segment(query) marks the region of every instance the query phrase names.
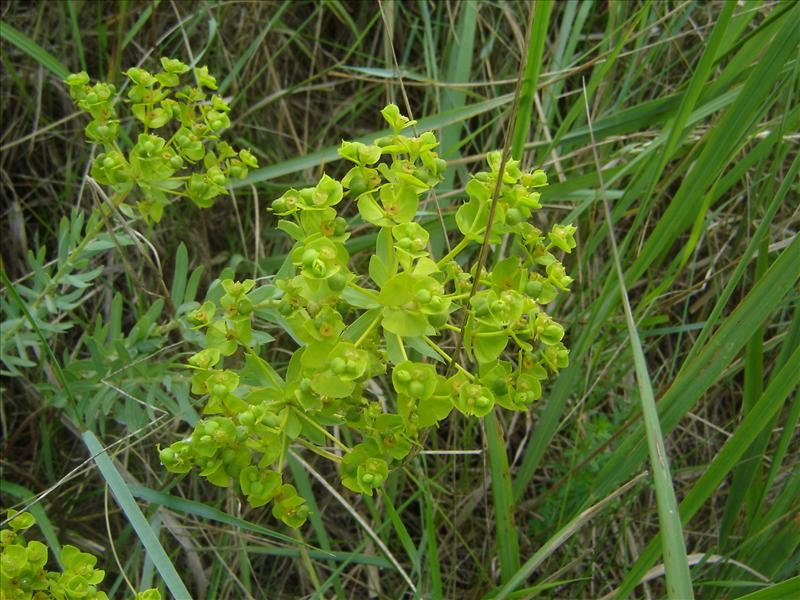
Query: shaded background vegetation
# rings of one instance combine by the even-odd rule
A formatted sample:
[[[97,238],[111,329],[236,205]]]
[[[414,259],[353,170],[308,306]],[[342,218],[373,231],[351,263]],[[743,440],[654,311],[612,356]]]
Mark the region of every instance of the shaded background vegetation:
[[[299,464],[290,465],[300,491],[316,499],[317,515],[295,541],[274,537],[276,524],[267,511],[246,507],[238,496],[191,477],[177,479],[160,468],[154,446],[185,435],[193,402],[181,364],[188,352],[168,311],[151,311],[159,278],[196,285],[198,298],[225,267],[242,276],[272,274],[289,245],[265,207],[287,187],[312,184],[323,171],[342,174],[333,147],[382,128],[378,110],[391,100],[403,106],[394,53],[415,118],[431,117],[454,175],[437,195],[448,227],[470,171],[479,169],[486,153],[502,145],[532,6],[522,2],[8,2],[2,6],[2,266],[43,328],[35,332],[3,287],[2,505],[20,507],[34,494],[62,540],[99,553],[109,589],[123,596],[120,568],[142,589],[157,578],[125,516],[110,498],[78,432],[91,428],[107,447],[195,597],[304,598],[325,587],[324,597],[414,597],[401,576],[349,512],[359,511],[410,575],[423,597],[478,598],[501,582],[497,551],[509,541],[496,511],[512,511],[523,561],[544,548],[544,558],[524,579],[529,595],[596,598],[638,581],[661,557],[638,561],[659,530],[655,498],[646,469],[637,385],[616,281],[583,95],[584,86],[630,297],[659,406],[678,501],[697,492],[699,500],[684,530],[697,596],[734,598],[798,574],[797,380],[779,373],[799,370],[798,274],[798,33],[788,25],[800,18],[796,3],[748,2],[737,4],[709,59],[702,61],[725,4],[682,2],[560,2],[555,5],[548,28],[524,165],[545,168],[551,179],[540,223],[571,222],[578,226],[578,252],[567,266],[576,281],[567,300],[553,309],[566,325],[573,364],[529,414],[500,414],[516,502],[497,507],[480,423],[453,414],[429,439],[429,450],[465,450],[460,454],[422,454],[390,480],[387,490],[401,514],[396,520],[381,502],[347,494],[345,506]],[[125,248],[101,245],[79,265],[63,260],[82,240],[79,219],[99,202],[85,179],[93,149],[83,141],[84,116],[77,112],[57,73],[85,69],[95,78],[120,83],[128,66],[154,66],[161,55],[208,65],[233,105],[232,141],[256,152],[263,167],[207,212],[177,202],[158,226],[114,224]],[[638,598],[664,595],[663,575],[656,570],[633,592]],[[636,483],[587,520],[571,520],[633,478]],[[754,432],[740,425],[755,404],[770,411]],[[335,488],[337,473],[305,456]],[[730,466],[715,461],[726,442],[735,454]],[[430,209],[419,218],[438,232],[437,215]],[[551,541],[564,526],[574,535],[561,545]],[[366,247],[357,230],[352,249]]]

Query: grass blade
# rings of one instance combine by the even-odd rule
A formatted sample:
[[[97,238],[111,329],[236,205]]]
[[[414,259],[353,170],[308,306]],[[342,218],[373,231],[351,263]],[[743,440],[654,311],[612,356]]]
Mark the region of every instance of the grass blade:
[[[299,493],[306,501],[309,507],[309,520],[314,530],[320,547],[325,551],[330,552],[332,548],[330,542],[330,538],[325,527],[322,514],[315,499],[309,478],[306,472],[298,462],[290,455],[287,462]],[[336,576],[333,581],[338,598],[344,597],[344,591],[342,587],[340,578]]]
[[[599,156],[593,139],[592,148],[597,168],[600,174],[602,198],[614,263],[634,360],[634,364],[655,487],[660,527],[662,534],[668,597],[678,599],[690,599],[694,597],[680,518],[654,396],[646,361],[628,297],[625,280],[614,233],[611,215],[605,192]],[[587,94],[584,86],[584,98],[588,123],[591,132],[591,121]]]
[[[518,161],[522,158],[524,147],[528,137],[531,123],[535,96],[540,72],[542,67],[542,60],[549,22],[553,7],[553,0],[538,0],[534,5],[533,26],[528,46],[528,56],[521,86],[519,111],[512,137],[512,158]]]
[[[6,480],[0,480],[0,488],[2,492],[18,498],[27,505],[29,505],[27,511],[36,519],[36,523],[52,552],[52,555],[60,566],[61,564],[61,546],[54,528],[51,522],[47,516],[44,509],[40,503],[34,502],[36,495],[28,489],[22,486]]]
[[[339,145],[335,145],[316,152],[278,163],[252,171],[246,178],[231,182],[231,187],[236,188],[263,182],[282,176],[314,168],[322,164],[337,161],[341,159],[338,153]],[[439,129],[475,116],[486,113],[510,103],[513,98],[513,94],[506,94],[490,100],[465,106],[420,119],[416,125],[419,131]],[[391,129],[384,129],[352,139],[366,143],[372,143],[375,139],[392,133]]]
[[[87,431],[82,434],[84,442],[104,479],[111,489],[113,495],[122,510],[145,548],[147,553],[170,591],[175,598],[192,598],[168,556],[141,510],[135,501],[128,486],[99,441],[91,431]]]
[[[495,594],[486,596],[495,600],[502,600],[508,597],[515,590],[520,587],[535,569],[574,534],[615,499],[629,490],[647,474],[642,473],[616,490],[596,504],[582,511],[560,529],[537,550],[522,566],[506,584]]]
[[[472,63],[477,19],[477,3],[473,0],[467,0],[461,4],[457,31],[450,50],[446,75],[447,83],[463,83],[469,80]],[[458,120],[443,128],[441,133],[440,142],[442,157],[448,159],[458,158],[459,154],[458,149],[461,137],[462,126],[462,120]],[[465,91],[458,89],[445,89],[442,98],[444,111],[457,110],[464,107],[466,96]],[[442,185],[442,190],[452,189],[454,177],[451,169]],[[427,129],[420,123],[417,127],[421,130]]]
[[[696,221],[701,204],[696,199],[702,198],[711,187],[719,174],[739,150],[741,141],[752,127],[762,108],[762,102],[774,98],[773,85],[779,78],[784,64],[796,51],[800,38],[800,30],[796,26],[800,13],[800,3],[787,16],[783,26],[751,73],[738,96],[710,132],[700,156],[676,193],[666,212],[644,245],[628,275],[628,282],[638,278],[652,265],[657,265],[660,258],[676,237],[675,231],[681,232]]]
[[[795,598],[800,597],[800,576],[797,576],[766,588],[739,597],[739,600],[784,600],[788,598]]]
[[[297,540],[289,536],[234,516],[203,503],[174,496],[142,486],[132,484],[127,486],[132,495],[150,504],[156,504],[176,512],[196,517],[201,519],[214,521],[278,540],[291,545],[297,545]]]
[[[4,39],[17,47],[53,73],[60,79],[64,79],[69,75],[69,71],[57,58],[37,44],[33,40],[4,21],[0,21],[0,36]]]
[[[268,22],[262,26],[259,34],[255,37],[246,50],[237,60],[226,77],[219,86],[219,94],[224,94],[247,63],[252,57],[258,49],[266,36],[272,29],[273,25],[277,22],[289,6],[290,2],[286,1],[275,11]]]
[[[721,375],[752,335],[752,331],[761,324],[774,309],[788,291],[794,288],[800,275],[796,266],[800,263],[800,237],[796,239],[785,249],[763,277],[731,314],[695,360],[686,364],[660,400],[660,421],[664,432],[668,433],[674,429],[682,417],[690,410],[703,394]],[[641,442],[645,435],[640,426],[631,431],[598,475],[596,491],[601,494],[634,470],[645,457],[646,451]]]
[[[800,30],[794,27],[800,6],[797,5],[783,16],[782,27],[765,53],[764,59],[758,62],[751,72],[745,84],[716,126],[711,128],[700,155],[641,250],[627,269],[626,280],[627,286],[637,281],[698,217],[698,202],[713,185],[724,168],[740,150],[742,139],[751,132],[762,103],[771,99],[772,86],[776,82],[791,51],[791,46],[800,36]],[[600,329],[617,305],[617,287],[609,275],[601,295],[594,303],[586,326],[571,351],[571,365],[560,374],[549,396],[530,444],[526,450],[514,484],[515,498],[520,499],[531,480],[556,430],[568,398],[580,378],[578,364],[589,351]],[[700,388],[700,380],[694,381],[683,379],[681,385],[699,388],[693,402],[707,387]],[[753,312],[766,319],[765,307],[756,305]],[[700,371],[698,361],[685,361],[690,369]],[[713,361],[717,376],[722,372],[721,361]],[[726,333],[739,340],[739,333],[726,329]],[[768,295],[776,290],[761,288],[760,294]],[[613,481],[618,481],[632,471],[631,467]],[[739,318],[749,321],[748,317],[739,312]],[[700,379],[706,382],[706,371]],[[631,236],[640,232],[633,230]]]
[[[518,571],[520,558],[519,551],[518,533],[514,518],[515,505],[511,489],[511,478],[508,462],[506,444],[502,434],[494,410],[484,417],[488,451],[494,506],[495,528],[495,538],[497,543],[501,569],[501,582],[507,582]]]
[[[745,417],[733,435],[728,440],[680,505],[681,522],[688,524],[691,519],[716,490],[759,434],[769,423],[782,407],[785,400],[800,381],[800,371],[797,367],[800,362],[800,349],[796,349],[788,362],[772,380],[754,407]],[[634,565],[618,590],[617,598],[627,598],[641,578],[657,559],[660,542],[660,534],[653,539]]]

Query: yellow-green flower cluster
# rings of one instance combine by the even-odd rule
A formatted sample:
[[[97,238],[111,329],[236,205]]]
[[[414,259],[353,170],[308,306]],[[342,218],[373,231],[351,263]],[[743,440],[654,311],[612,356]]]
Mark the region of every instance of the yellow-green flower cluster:
[[[211,207],[216,198],[227,194],[226,187],[230,179],[246,177],[249,169],[258,167],[258,161],[249,150],[236,150],[221,139],[221,134],[230,127],[230,106],[221,96],[209,93],[217,89],[216,81],[206,67],[192,69],[177,59],[161,58],[161,72],[153,74],[141,68],[130,68],[126,73],[129,83],[126,102],[140,129],[138,134],[128,130],[125,137],[136,142],[126,153],[121,148],[121,121],[117,111],[119,96],[114,85],[101,82],[92,84],[86,72],[71,74],[65,81],[76,104],[93,118],[85,129],[86,139],[103,147],[92,164],[91,175],[98,183],[110,186],[121,200],[137,192],[136,205],[145,220],[159,222],[165,208],[174,198],[186,197],[202,208]],[[196,85],[181,85],[181,77],[191,72]]]

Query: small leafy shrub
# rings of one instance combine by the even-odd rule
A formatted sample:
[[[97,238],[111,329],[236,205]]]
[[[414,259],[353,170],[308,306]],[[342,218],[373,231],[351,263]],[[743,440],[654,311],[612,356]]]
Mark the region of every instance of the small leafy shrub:
[[[454,218],[463,239],[438,261],[430,251],[428,231],[414,221],[422,198],[443,179],[445,164],[434,151],[438,142],[432,131],[409,137],[401,132],[414,124],[392,104],[381,111],[394,133],[369,145],[343,141],[339,154],[353,165],[340,181],[324,174],[315,187],[289,190],[271,204],[281,230],[293,238],[294,246],[272,282],[224,280],[211,288],[206,301],[188,316],[200,334],[202,349],[189,358],[193,393],[206,399],[202,418],[188,437],[160,450],[161,463],[172,473],[186,473],[194,469],[216,486],[238,486],[254,508],[271,502],[273,516],[294,528],[303,524],[309,511],[291,484],[284,481],[284,461],[291,445],[298,445],[338,463],[343,486],[366,496],[381,488],[392,469],[422,447],[421,434],[447,417],[454,408],[468,417],[483,417],[496,406],[525,412],[542,394],[542,382],[568,364],[568,351],[562,342],[565,330],[543,308],[573,282],[554,252],[570,252],[575,246],[573,226],[555,225],[546,235],[529,222],[548,179],[543,171],[521,172],[518,161],[508,160],[503,172],[489,242],[512,250],[479,274],[455,260],[466,248],[483,243],[502,160],[500,152],[488,154],[488,170],[473,175],[466,188],[468,201],[459,207]],[[364,272],[351,262],[345,243],[350,234],[347,221],[336,211],[344,200],[356,203],[362,220],[377,228],[374,251]],[[289,335],[297,347],[281,373],[264,357],[275,328]],[[444,341],[460,335],[463,318],[463,346],[475,369],[466,369],[442,347]],[[481,278],[477,292],[471,291],[476,277]]]
[[[230,178],[245,178],[249,169],[258,167],[257,159],[247,150],[236,150],[221,139],[222,132],[230,127],[230,106],[218,95],[208,96],[206,90],[217,90],[216,80],[205,67],[192,69],[177,59],[161,58],[162,71],[154,74],[140,68],[130,68],[126,73],[131,85],[127,95],[131,112],[142,129],[136,138],[136,142],[127,154],[120,149],[121,121],[117,112],[117,90],[113,84],[99,82],[92,85],[85,71],[70,75],[65,81],[76,104],[93,118],[85,128],[86,139],[102,146],[105,150],[97,156],[92,164],[91,175],[98,183],[110,186],[116,194],[116,203],[124,209],[122,202],[136,190],[141,198],[135,203],[145,220],[159,222],[171,198],[187,197],[201,208],[211,207],[218,196],[226,194],[225,186]],[[197,85],[181,85],[181,77],[191,72]],[[125,132],[125,137],[134,138],[131,133]]]
[[[8,510],[9,527],[0,530],[0,600],[45,600],[49,599],[66,600],[76,599],[91,600],[107,600],[107,595],[96,588],[104,580],[105,572],[95,568],[98,559],[91,554],[82,552],[75,546],[65,545],[61,551],[60,560],[64,571],[50,571],[46,569],[48,558],[48,548],[43,543],[33,540],[26,541],[23,532],[36,524],[32,514]],[[160,600],[160,593],[154,588],[136,595],[137,600]]]

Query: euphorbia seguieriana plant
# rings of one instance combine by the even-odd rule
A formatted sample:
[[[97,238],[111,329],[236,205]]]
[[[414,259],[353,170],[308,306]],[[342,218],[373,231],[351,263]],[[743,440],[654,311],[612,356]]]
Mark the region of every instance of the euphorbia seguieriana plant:
[[[106,593],[96,588],[105,578],[105,571],[94,568],[98,560],[94,555],[82,552],[75,546],[65,545],[61,548],[60,562],[63,566],[63,571],[51,571],[47,569],[48,557],[48,547],[38,541],[25,539],[24,532],[36,523],[35,519],[30,513],[8,510],[8,528],[0,529],[0,599],[5,600],[108,600]],[[136,594],[136,600],[160,600],[161,596],[156,588]]]
[[[221,139],[222,132],[230,127],[230,106],[218,95],[208,96],[205,90],[217,90],[216,80],[205,67],[192,69],[177,59],[161,58],[162,71],[154,75],[142,68],[129,68],[126,74],[131,84],[127,94],[131,112],[141,128],[134,145],[127,154],[120,148],[121,123],[116,110],[117,90],[113,84],[99,82],[92,85],[86,72],[71,74],[65,81],[77,106],[89,113],[92,119],[85,129],[86,139],[102,146],[104,151],[96,156],[92,164],[91,175],[97,182],[112,187],[116,205],[125,210],[124,200],[138,190],[136,206],[145,220],[159,222],[171,198],[187,197],[201,208],[212,207],[216,197],[227,193],[225,187],[230,178],[245,178],[249,169],[258,167],[257,159],[247,150],[236,150]],[[197,86],[181,85],[181,77],[191,72]],[[125,136],[133,139],[133,134],[129,132]]]
[[[193,370],[192,393],[207,397],[203,418],[189,437],[161,450],[161,462],[172,472],[185,473],[196,467],[212,483],[226,488],[237,483],[252,507],[272,503],[272,514],[293,528],[302,525],[309,511],[291,484],[284,482],[284,463],[291,445],[304,447],[339,464],[342,484],[354,492],[370,495],[385,483],[390,470],[421,446],[421,433],[446,418],[454,408],[468,417],[483,417],[496,406],[525,412],[542,394],[542,382],[568,364],[568,351],[562,342],[565,330],[543,309],[561,291],[567,291],[572,280],[553,251],[570,252],[575,246],[573,226],[556,225],[546,235],[530,223],[532,212],[540,207],[538,189],[548,184],[544,171],[522,172],[516,160],[505,165],[490,243],[505,242],[511,253],[481,274],[479,291],[470,295],[474,274],[455,261],[459,254],[482,243],[501,161],[499,151],[488,155],[489,170],[473,175],[466,188],[468,201],[459,207],[454,218],[463,238],[438,261],[430,252],[428,231],[415,221],[422,200],[443,177],[445,163],[436,154],[437,139],[431,131],[413,137],[400,133],[413,124],[392,104],[381,111],[394,133],[369,145],[344,141],[338,153],[353,165],[340,181],[324,174],[315,187],[289,190],[272,203],[272,211],[281,218],[277,226],[295,240],[285,262],[270,283],[226,280],[188,319],[204,333],[204,348],[187,361]],[[336,212],[345,199],[355,202],[362,219],[377,229],[375,247],[365,274],[356,271],[345,244],[350,235],[347,221]],[[265,358],[271,340],[264,331],[275,326],[289,334],[292,353],[287,367],[281,373]],[[458,336],[465,311],[464,349],[475,369],[455,364],[439,343]]]
[[[415,221],[422,201],[443,178],[446,165],[434,150],[439,143],[431,131],[411,136],[401,133],[416,124],[392,104],[380,111],[394,133],[368,144],[344,141],[338,153],[353,165],[339,181],[325,174],[313,188],[291,189],[273,202],[271,211],[280,218],[276,226],[295,240],[278,274],[263,281],[226,279],[211,287],[206,301],[187,316],[191,326],[199,331],[202,349],[188,359],[193,393],[205,399],[203,416],[189,436],[159,451],[161,462],[170,472],[183,474],[195,469],[215,486],[240,488],[253,508],[272,503],[272,514],[291,527],[300,527],[308,517],[308,507],[291,484],[284,481],[284,466],[291,447],[303,447],[339,464],[342,484],[354,492],[371,495],[385,483],[390,471],[422,446],[421,435],[456,410],[468,417],[483,417],[496,406],[525,412],[542,395],[542,382],[568,365],[568,350],[562,342],[565,330],[543,308],[572,283],[556,253],[575,249],[573,225],[555,225],[545,234],[530,222],[548,178],[543,171],[523,172],[516,159],[505,163],[489,243],[510,250],[480,272],[478,290],[472,294],[476,266],[465,267],[455,259],[483,243],[503,158],[499,151],[488,154],[488,170],[474,174],[466,186],[467,201],[458,208],[454,219],[462,237],[441,259],[432,255],[428,230]],[[182,102],[157,106],[151,101],[176,80],[132,70],[134,112],[147,129],[166,123],[166,113],[180,120],[180,127],[168,142],[140,136],[137,148],[149,142],[166,149],[156,161],[162,167],[176,156],[188,164],[203,157],[202,143],[229,124],[227,107],[218,97],[206,104],[199,89],[176,95]],[[222,141],[215,153],[205,152],[207,173],[174,179],[178,195],[187,195],[202,207],[222,192],[229,176],[241,177],[256,160],[244,150],[237,155]],[[150,195],[149,180],[130,176],[140,162],[128,160],[113,146],[91,169],[96,179],[125,191],[135,183],[149,200],[139,207],[157,221],[163,201]],[[352,261],[345,243],[350,236],[349,224],[336,210],[355,201],[362,220],[377,229],[370,261]],[[285,368],[277,369],[267,359],[277,329],[291,356]],[[473,368],[466,368],[441,345],[460,337],[465,317],[463,347]],[[184,70],[181,62],[161,59],[167,75]],[[206,71],[195,70],[200,85],[213,81]],[[72,77],[71,89],[87,85],[81,74]],[[90,139],[102,140],[91,123],[86,130]],[[142,109],[141,97],[153,93]]]

